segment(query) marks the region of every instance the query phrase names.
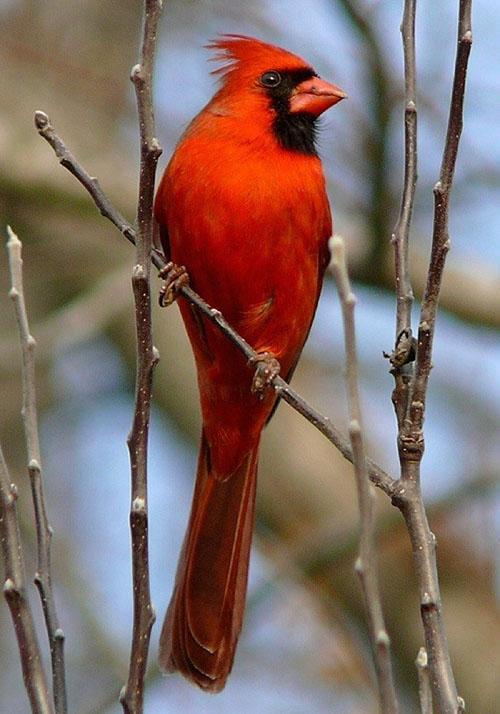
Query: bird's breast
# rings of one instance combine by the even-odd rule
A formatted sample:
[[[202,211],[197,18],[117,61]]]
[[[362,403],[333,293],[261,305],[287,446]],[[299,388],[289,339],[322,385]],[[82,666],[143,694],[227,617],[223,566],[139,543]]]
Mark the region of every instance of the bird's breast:
[[[166,173],[159,191],[160,221],[167,224],[172,261],[187,266],[193,287],[209,303],[222,311],[231,324],[258,350],[270,350],[286,362],[305,338],[316,302],[321,271],[318,266],[331,232],[330,216],[320,161],[314,157],[293,156],[283,150],[271,151],[244,145],[238,151],[225,145],[205,147],[199,142],[191,141],[177,150]]]

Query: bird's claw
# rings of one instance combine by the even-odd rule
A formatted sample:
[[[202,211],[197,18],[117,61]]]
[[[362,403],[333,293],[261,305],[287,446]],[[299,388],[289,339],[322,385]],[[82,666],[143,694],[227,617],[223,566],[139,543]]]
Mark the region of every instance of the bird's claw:
[[[277,359],[270,352],[264,352],[258,354],[249,360],[249,365],[254,367],[255,370],[251,389],[252,393],[256,394],[263,398],[265,392],[272,384],[273,379],[280,373],[280,365]]]
[[[170,261],[159,271],[159,278],[165,281],[159,291],[159,303],[161,307],[166,307],[172,304],[179,296],[182,287],[189,285],[189,276],[185,267],[177,265]]]

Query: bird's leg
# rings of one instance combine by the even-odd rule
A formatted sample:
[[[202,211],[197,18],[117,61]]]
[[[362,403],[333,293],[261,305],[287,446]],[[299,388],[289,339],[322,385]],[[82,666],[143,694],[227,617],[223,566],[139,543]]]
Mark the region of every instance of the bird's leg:
[[[257,353],[255,357],[249,359],[248,364],[255,369],[254,375],[252,383],[251,391],[263,398],[266,390],[272,385],[272,380],[280,373],[280,364],[273,354],[268,352]]]
[[[178,297],[182,287],[189,285],[189,276],[185,267],[177,265],[170,261],[159,271],[159,278],[165,281],[159,291],[159,303],[161,307],[166,307],[172,304]]]

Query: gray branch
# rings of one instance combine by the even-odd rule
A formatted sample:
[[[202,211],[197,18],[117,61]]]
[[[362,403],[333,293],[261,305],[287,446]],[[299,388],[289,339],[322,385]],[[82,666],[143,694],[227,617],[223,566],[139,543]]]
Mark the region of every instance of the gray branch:
[[[463,107],[466,73],[472,39],[471,26],[471,0],[460,0],[458,43],[448,127],[439,179],[434,188],[435,201],[432,246],[425,292],[421,308],[415,357],[411,336],[408,270],[408,240],[416,163],[416,116],[409,125],[405,115],[406,133],[405,174],[402,209],[396,233],[396,287],[398,302],[396,327],[397,339],[394,351],[390,357],[396,382],[393,398],[398,424],[398,448],[401,467],[401,478],[394,490],[393,503],[402,511],[410,537],[419,587],[421,616],[423,624],[428,672],[434,708],[442,714],[455,714],[463,710],[463,700],[458,697],[444,625],[436,559],[436,539],[429,527],[420,486],[420,466],[424,451],[423,424],[439,297],[446,255],[450,245],[448,231],[449,201],[463,119]],[[405,58],[406,110],[410,104],[412,117],[415,90],[414,29],[415,1],[406,0],[403,22],[403,42]],[[424,697],[421,705],[424,712],[427,705]],[[407,341],[407,346],[401,344],[402,339]],[[409,364],[415,358],[415,367]]]
[[[417,180],[417,110],[416,87],[415,32],[415,22],[416,0],[406,0],[401,28],[404,55],[405,93],[404,126],[405,130],[405,163],[404,180],[400,211],[392,238],[395,256],[397,310],[396,327],[396,338],[406,330],[411,336],[411,312],[413,301],[413,293],[410,280],[409,269],[408,251],[409,235],[413,210],[414,197]]]
[[[412,397],[415,407],[405,431],[418,437],[423,424],[428,379],[431,367],[432,347],[436,321],[438,303],[446,257],[450,246],[448,227],[450,197],[463,121],[463,107],[468,61],[472,43],[471,16],[471,0],[460,0],[460,7],[458,29],[458,42],[447,131],[439,179],[434,187],[434,217],[431,255],[425,292],[421,308],[415,373],[415,385]]]
[[[16,504],[17,496],[17,488],[10,478],[3,453],[0,446],[0,538],[4,563],[5,578],[3,586],[3,593],[10,611],[17,639],[25,687],[27,692],[33,714],[53,714],[54,712],[42,663],[40,650],[25,585],[24,564]]]
[[[330,242],[332,257],[331,268],[335,278],[341,302],[344,328],[346,372],[346,379],[350,422],[349,431],[353,454],[360,515],[360,535],[359,554],[356,562],[355,569],[360,578],[365,606],[367,613],[369,634],[372,647],[378,686],[381,711],[385,714],[397,714],[399,709],[394,684],[391,659],[390,640],[386,630],[377,575],[375,540],[375,530],[374,491],[369,479],[365,455],[361,410],[358,386],[358,366],[355,333],[354,309],[356,300],[351,288],[345,257],[345,245],[342,239],[336,235]]]
[[[392,397],[398,424],[398,429],[402,427],[407,408],[410,382],[413,372],[413,362],[415,347],[411,323],[411,314],[413,302],[413,294],[409,271],[409,238],[417,176],[417,121],[416,88],[415,29],[416,0],[405,0],[403,19],[401,26],[404,56],[405,94],[404,126],[405,130],[405,156],[404,181],[399,215],[391,239],[394,249],[396,305],[396,346],[389,358],[393,368],[392,372],[395,379],[395,386]]]
[[[37,570],[35,576],[35,582],[40,595],[50,647],[53,685],[53,695],[56,714],[67,714],[67,702],[64,657],[64,633],[59,625],[51,578],[51,547],[52,529],[48,520],[44,496],[36,401],[35,361],[34,356],[36,342],[30,332],[25,302],[22,271],[21,242],[8,225],[7,230],[9,237],[7,245],[11,285],[9,295],[13,301],[22,352],[23,416],[28,465],[35,519],[37,539]]]
[[[17,640],[25,686],[33,714],[54,714],[46,677],[43,667],[37,635],[26,589],[25,566],[16,504],[18,493],[17,486],[11,480],[1,447],[0,448],[0,540],[4,565],[4,574],[3,593],[10,611]],[[10,293],[11,297],[15,297],[11,288]],[[10,241],[13,233],[9,231]]]

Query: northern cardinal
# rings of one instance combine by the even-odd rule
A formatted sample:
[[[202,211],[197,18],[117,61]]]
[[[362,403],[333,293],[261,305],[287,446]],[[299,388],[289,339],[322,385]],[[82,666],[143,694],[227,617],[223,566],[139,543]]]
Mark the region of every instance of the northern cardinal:
[[[216,307],[257,352],[279,359],[283,376],[290,379],[308,334],[319,297],[324,271],[329,259],[327,242],[333,231],[322,166],[315,145],[318,116],[346,96],[342,90],[320,78],[306,61],[283,49],[241,35],[226,35],[209,45],[223,65],[215,71],[223,76],[220,89],[185,131],[164,174],[156,196],[155,211],[164,252],[170,261],[185,266],[192,286],[209,304]],[[181,297],[180,308],[194,354],[197,369],[203,426],[192,508],[178,568],[174,590],[160,637],[160,665],[166,672],[178,671],[205,690],[221,691],[230,672],[243,617],[254,512],[258,454],[261,432],[277,401],[272,388],[261,394],[252,393],[252,372],[244,358],[223,334]]]

